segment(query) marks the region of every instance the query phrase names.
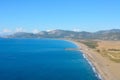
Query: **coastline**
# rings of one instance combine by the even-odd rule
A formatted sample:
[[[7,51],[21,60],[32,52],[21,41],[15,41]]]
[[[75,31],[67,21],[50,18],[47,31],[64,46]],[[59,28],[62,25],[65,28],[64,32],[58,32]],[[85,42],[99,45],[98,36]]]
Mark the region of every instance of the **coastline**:
[[[103,80],[102,76],[100,74],[94,65],[91,61],[92,60],[88,60],[90,59],[83,53],[84,58],[86,59],[92,68],[93,72],[94,70],[95,75],[95,77],[96,75],[99,80]]]
[[[108,61],[111,61],[107,59],[98,53],[89,48],[85,45],[81,43],[74,40],[65,40],[71,42],[78,46],[78,47],[83,54],[86,58],[87,60],[88,58],[88,61],[92,67],[94,72],[96,73],[98,78],[101,80],[120,80],[115,77],[115,76],[108,67],[110,66],[108,66],[110,62]]]

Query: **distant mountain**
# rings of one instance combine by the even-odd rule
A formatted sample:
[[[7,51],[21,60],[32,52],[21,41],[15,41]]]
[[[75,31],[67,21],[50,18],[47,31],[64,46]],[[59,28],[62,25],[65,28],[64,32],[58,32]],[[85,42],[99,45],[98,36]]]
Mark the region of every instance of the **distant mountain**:
[[[65,30],[58,30],[46,31],[42,31],[36,34],[23,32],[17,33],[16,33],[12,35],[7,36],[7,38],[66,38],[81,39],[93,39],[108,40],[120,40],[120,29],[114,29],[110,30],[106,30],[94,32],[94,33],[82,31],[82,32],[69,31]]]
[[[18,33],[14,33],[13,35],[6,36],[9,38],[36,38],[36,35],[32,33],[22,32],[16,32]]]
[[[113,30],[109,30],[99,31],[95,33],[94,34],[94,38],[105,40],[120,40],[120,29],[111,29]]]

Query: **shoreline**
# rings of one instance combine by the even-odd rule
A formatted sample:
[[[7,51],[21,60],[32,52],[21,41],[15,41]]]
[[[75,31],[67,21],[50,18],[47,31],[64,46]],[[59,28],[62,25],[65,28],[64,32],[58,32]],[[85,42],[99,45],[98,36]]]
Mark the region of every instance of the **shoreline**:
[[[79,48],[79,52],[80,50],[83,54],[83,56],[88,62],[92,68],[93,72],[94,70],[95,76],[97,76],[99,80],[105,80],[107,80],[103,78],[105,77],[101,76],[101,74],[97,68],[94,64],[90,58],[89,60],[89,57],[81,46],[77,43],[80,43],[72,40],[64,40],[72,43],[73,43]]]
[[[80,50],[83,54],[84,58],[86,59],[92,68],[94,72],[98,78],[100,80],[105,80],[103,76],[101,76],[101,74],[98,69],[97,66],[95,66],[93,61],[90,59],[88,55],[86,55],[86,53],[81,50]]]
[[[72,40],[64,39],[60,39],[62,40],[73,43],[74,44],[78,47],[79,51],[80,51],[84,54],[82,54],[83,56],[88,62],[92,68],[93,72],[94,70],[95,76],[97,76],[99,80],[106,80],[108,79],[104,79],[104,78],[100,72],[99,73],[99,68],[96,66],[92,60],[93,59],[89,59],[91,58],[88,54],[88,52],[87,54],[83,46],[84,45],[86,47],[88,47],[83,44],[79,42]],[[81,47],[81,45],[82,45],[82,46]]]
[[[94,65],[83,52],[84,59],[85,58],[86,59],[92,68],[93,72],[94,70],[95,75],[95,77],[96,75],[99,80],[103,80],[102,76],[100,74]]]
[[[109,70],[107,64],[108,66],[111,61],[109,62],[110,61],[98,53],[89,48],[85,45],[81,43],[74,40],[67,40],[63,39],[66,41],[74,43],[85,56],[88,60],[88,63],[89,61],[93,69],[94,72],[94,69],[96,74],[97,74],[98,79],[103,80],[120,80],[118,79],[114,79],[116,78],[112,72],[111,73],[110,68]]]
[[[100,80],[108,80],[104,78],[104,76],[102,74],[100,68],[98,67],[98,65],[96,65],[96,63],[92,60],[92,57],[90,55],[88,55],[88,52],[85,51],[88,50],[88,48],[86,48],[87,46],[85,47],[85,49],[84,49],[84,47],[82,47],[81,45],[85,45],[75,41],[70,41],[77,45],[80,50],[86,58],[86,59],[90,65],[91,65],[92,69],[94,68],[94,70],[93,71],[95,72],[96,75],[97,75],[98,79],[100,79]],[[81,45],[80,44],[81,44]],[[86,49],[86,50],[85,50]]]

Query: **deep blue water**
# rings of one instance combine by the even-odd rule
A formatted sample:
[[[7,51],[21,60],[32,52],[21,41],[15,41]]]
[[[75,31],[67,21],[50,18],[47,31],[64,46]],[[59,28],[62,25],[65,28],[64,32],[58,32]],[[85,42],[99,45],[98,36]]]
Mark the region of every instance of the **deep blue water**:
[[[87,60],[85,59],[80,51],[69,51],[63,49],[65,48],[74,48],[78,47],[74,44],[73,43],[61,40],[42,39],[0,39],[0,80],[98,80],[98,79],[92,69]]]

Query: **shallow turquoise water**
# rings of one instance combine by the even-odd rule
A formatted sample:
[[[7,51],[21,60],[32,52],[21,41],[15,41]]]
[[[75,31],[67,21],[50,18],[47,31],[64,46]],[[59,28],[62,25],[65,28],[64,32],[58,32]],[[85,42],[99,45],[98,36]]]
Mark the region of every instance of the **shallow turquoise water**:
[[[74,44],[73,43],[61,40],[43,39],[0,39],[0,80],[100,80],[94,75],[97,75],[93,72],[92,68],[84,57],[80,51],[67,51],[63,49],[65,48],[74,48],[78,47]]]

